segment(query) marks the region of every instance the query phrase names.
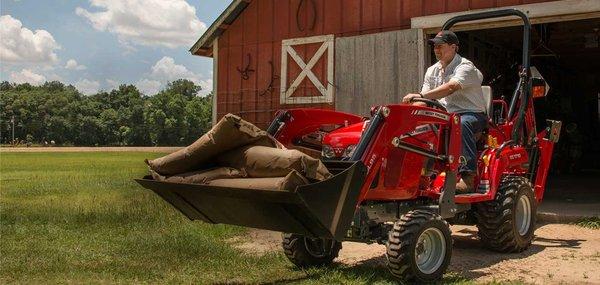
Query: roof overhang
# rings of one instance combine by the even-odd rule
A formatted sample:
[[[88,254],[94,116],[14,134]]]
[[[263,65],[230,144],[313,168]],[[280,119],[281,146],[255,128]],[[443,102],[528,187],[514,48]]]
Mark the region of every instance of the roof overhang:
[[[417,17],[411,18],[411,28],[423,29],[427,33],[437,33],[444,23],[452,17],[476,12],[490,11],[506,9],[517,9],[524,13],[529,17],[531,24],[536,24],[560,21],[569,21],[594,18],[600,17],[600,1],[596,0],[561,0],[529,4],[499,7],[487,9],[474,10]],[[519,26],[523,24],[520,19],[504,18],[492,18],[475,21],[471,21],[467,23],[460,23],[453,27],[454,31],[476,30],[512,26]]]
[[[189,51],[194,55],[212,57],[212,49],[213,41],[219,37],[237,18],[252,0],[233,0],[232,2],[225,10],[192,47]]]

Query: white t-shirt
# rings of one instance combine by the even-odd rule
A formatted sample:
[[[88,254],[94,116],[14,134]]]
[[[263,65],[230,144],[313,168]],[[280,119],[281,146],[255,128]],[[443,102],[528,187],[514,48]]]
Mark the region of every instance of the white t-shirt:
[[[474,112],[478,113],[482,112],[486,112],[486,107],[481,86],[483,75],[475,66],[472,62],[456,54],[454,58],[444,71],[440,62],[438,62],[427,69],[421,91],[423,93],[436,88],[452,80],[460,83],[461,89],[457,90],[452,94],[439,100],[446,108],[448,112],[457,113]]]

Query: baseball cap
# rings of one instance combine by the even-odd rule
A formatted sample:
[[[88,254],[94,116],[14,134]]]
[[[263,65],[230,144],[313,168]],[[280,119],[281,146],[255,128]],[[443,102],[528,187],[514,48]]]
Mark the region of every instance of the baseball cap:
[[[448,43],[449,44],[454,44],[458,45],[460,43],[459,42],[458,38],[454,32],[447,30],[442,30],[433,38],[428,40],[428,43],[433,45],[436,44]]]

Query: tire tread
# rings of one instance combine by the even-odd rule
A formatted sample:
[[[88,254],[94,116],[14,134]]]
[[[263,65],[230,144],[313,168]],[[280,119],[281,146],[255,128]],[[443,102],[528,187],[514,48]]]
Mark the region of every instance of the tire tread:
[[[531,244],[534,234],[526,235],[525,239],[521,238],[515,228],[513,220],[515,204],[518,199],[519,190],[528,191],[533,195],[532,187],[528,179],[518,176],[506,176],[501,182],[494,201],[479,203],[475,205],[475,215],[477,219],[478,234],[480,239],[484,246],[492,250],[506,253],[521,252],[527,249]],[[531,227],[535,227],[535,198],[532,206]]]
[[[445,225],[448,230],[448,237],[450,237],[448,223],[436,214],[426,210],[412,210],[405,214],[395,223],[389,234],[386,253],[388,261],[388,268],[395,277],[407,280],[411,280],[415,278],[415,274],[411,268],[411,253],[413,241],[417,238],[416,236],[421,230],[423,225],[430,221],[440,221]],[[445,269],[444,267],[439,276],[433,276],[432,279],[426,281],[432,281],[441,278]]]

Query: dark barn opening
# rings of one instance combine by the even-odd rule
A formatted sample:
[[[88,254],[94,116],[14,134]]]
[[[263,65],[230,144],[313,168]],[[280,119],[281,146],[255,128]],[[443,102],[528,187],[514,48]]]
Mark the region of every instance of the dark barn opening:
[[[546,118],[563,121],[560,141],[555,147],[545,197],[551,199],[555,198],[572,202],[600,201],[600,42],[600,19],[583,20],[537,24],[533,25],[531,39],[531,65],[536,67],[551,87],[545,98],[534,99],[538,132],[546,127]],[[494,99],[504,98],[509,102],[518,79],[517,75],[522,53],[522,27],[517,26],[462,32],[457,32],[461,43],[459,53],[473,62],[484,74],[483,85],[488,85],[492,87]],[[436,59],[432,54],[432,63]]]

